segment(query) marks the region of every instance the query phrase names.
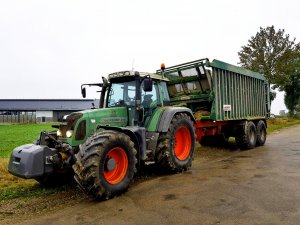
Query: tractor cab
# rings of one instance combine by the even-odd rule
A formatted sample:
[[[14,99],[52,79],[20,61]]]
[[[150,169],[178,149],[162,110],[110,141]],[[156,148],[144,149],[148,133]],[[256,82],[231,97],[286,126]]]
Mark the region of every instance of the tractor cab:
[[[153,113],[158,106],[166,105],[169,100],[167,91],[166,82],[164,82],[168,79],[164,79],[159,75],[148,73],[143,73],[128,71],[124,71],[120,72],[114,73],[108,75],[109,83],[109,87],[106,94],[106,102],[104,106],[106,108],[111,108],[126,107],[128,111],[128,126],[145,126],[149,118]]]
[[[74,147],[77,147],[86,141],[87,137],[95,133],[99,126],[114,127],[147,127],[152,116],[158,107],[167,105],[169,101],[169,97],[166,83],[167,79],[163,79],[160,75],[148,73],[143,73],[128,71],[123,71],[114,73],[108,75],[108,79],[102,77],[103,83],[95,83],[83,84],[81,87],[82,96],[86,98],[86,91],[85,86],[95,86],[100,87],[100,97],[99,108],[95,108],[78,112],[65,116],[63,122],[58,126],[57,137],[60,141],[65,142]]]

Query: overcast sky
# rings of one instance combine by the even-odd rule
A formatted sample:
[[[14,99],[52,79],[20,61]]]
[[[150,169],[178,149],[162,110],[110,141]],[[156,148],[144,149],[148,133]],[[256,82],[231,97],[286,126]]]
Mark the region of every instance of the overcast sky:
[[[239,61],[237,52],[241,50],[241,46],[247,44],[248,40],[258,32],[260,26],[265,27],[274,25],[276,29],[283,28],[292,37],[300,38],[299,24],[300,20],[300,4],[298,0],[203,0],[153,0],[149,1],[135,0],[64,0],[36,0],[0,0],[0,98],[4,99],[13,98],[81,98],[80,87],[81,83],[100,82],[102,77],[109,73],[121,70],[129,70],[133,68],[138,71],[153,72],[164,62],[167,66],[207,57],[211,60],[215,58],[236,65]],[[280,109],[285,109],[283,102],[283,94],[279,94],[272,107],[272,112],[278,114]],[[87,98],[96,98],[95,89],[88,89]]]

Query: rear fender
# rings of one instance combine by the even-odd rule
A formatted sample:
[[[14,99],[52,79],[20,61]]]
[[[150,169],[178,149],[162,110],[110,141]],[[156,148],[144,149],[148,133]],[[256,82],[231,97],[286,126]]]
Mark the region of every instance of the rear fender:
[[[170,107],[165,110],[160,118],[159,124],[157,130],[159,132],[167,132],[170,125],[171,121],[175,115],[176,114],[181,113],[185,113],[191,117],[191,119],[193,122],[194,123],[196,122],[192,112],[191,109],[183,107]]]

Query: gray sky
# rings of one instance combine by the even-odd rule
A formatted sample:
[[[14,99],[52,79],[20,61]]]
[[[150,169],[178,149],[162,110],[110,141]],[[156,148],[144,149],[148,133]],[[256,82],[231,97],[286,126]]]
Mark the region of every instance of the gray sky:
[[[235,65],[239,62],[237,53],[259,29],[260,26],[264,27],[274,25],[276,29],[283,28],[292,37],[300,38],[299,24],[300,18],[299,8],[300,4],[298,0],[211,0],[207,1],[195,0],[153,0],[149,1],[133,0],[51,0],[47,1],[39,0],[0,0],[0,98],[81,98],[80,87],[81,83],[100,82],[101,76],[120,70],[137,70],[147,72],[154,72],[163,61],[167,66],[207,57],[211,60],[215,58]],[[283,94],[279,94],[272,106],[272,112],[277,114],[280,109],[285,109],[283,102]],[[93,98],[97,97],[94,89],[88,89],[87,98]]]

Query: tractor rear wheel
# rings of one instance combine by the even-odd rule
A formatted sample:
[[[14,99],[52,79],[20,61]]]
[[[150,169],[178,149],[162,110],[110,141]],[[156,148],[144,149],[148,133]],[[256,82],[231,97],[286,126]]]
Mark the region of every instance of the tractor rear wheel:
[[[175,115],[171,122],[167,133],[161,133],[158,140],[157,151],[155,157],[155,161],[159,166],[165,170],[169,171],[180,172],[188,169],[191,167],[193,154],[195,146],[195,132],[194,128],[193,123],[188,115],[183,113],[178,113],[180,114]]]
[[[251,121],[248,121],[243,127],[242,125],[242,129],[240,133],[236,138],[236,142],[239,147],[244,150],[253,148],[256,146],[257,136],[257,132],[255,124]]]
[[[80,146],[80,150],[76,156],[76,162],[73,168],[75,174],[74,178],[82,189],[90,196],[96,199],[106,199],[123,192],[127,190],[131,181],[136,171],[137,156],[137,151],[134,146],[134,144],[126,134],[115,131],[104,131],[95,134],[91,137],[87,139],[86,143]]]

